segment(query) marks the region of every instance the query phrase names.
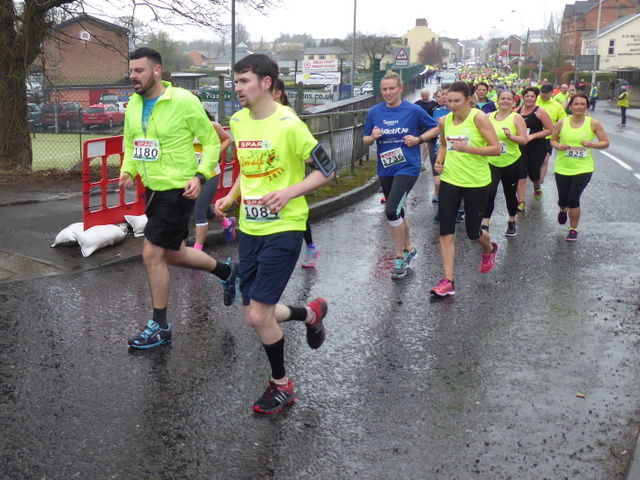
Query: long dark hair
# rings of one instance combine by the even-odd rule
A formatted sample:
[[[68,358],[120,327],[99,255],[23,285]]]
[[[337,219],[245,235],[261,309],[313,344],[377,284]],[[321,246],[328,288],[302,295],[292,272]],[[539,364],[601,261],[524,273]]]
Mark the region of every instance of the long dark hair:
[[[288,97],[285,90],[285,85],[283,80],[279,78],[278,77],[275,81],[274,91],[281,91],[280,100],[279,104],[280,103],[285,106],[291,107]]]

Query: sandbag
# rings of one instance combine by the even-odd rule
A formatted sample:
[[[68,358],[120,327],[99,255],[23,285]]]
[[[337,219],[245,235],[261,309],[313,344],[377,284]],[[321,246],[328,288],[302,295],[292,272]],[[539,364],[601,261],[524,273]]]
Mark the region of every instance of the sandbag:
[[[149,218],[145,214],[137,216],[131,215],[125,215],[124,217],[127,222],[131,227],[133,231],[135,237],[144,236],[144,229]]]
[[[75,237],[81,248],[82,253],[84,257],[88,257],[97,250],[111,245],[115,245],[124,241],[127,233],[127,227],[124,225],[98,225],[81,232],[75,233]]]
[[[84,226],[83,222],[77,222],[70,225],[59,232],[54,241],[51,247],[55,247],[61,245],[75,245],[77,242],[75,235],[75,233],[79,233],[84,231]]]

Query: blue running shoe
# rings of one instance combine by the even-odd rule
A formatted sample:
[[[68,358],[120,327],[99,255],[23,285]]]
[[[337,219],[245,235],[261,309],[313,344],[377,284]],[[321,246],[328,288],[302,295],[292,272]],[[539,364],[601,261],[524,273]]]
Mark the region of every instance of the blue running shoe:
[[[223,287],[223,301],[225,306],[231,306],[236,302],[238,294],[238,286],[239,282],[238,267],[239,267],[238,263],[232,261],[230,256],[225,263],[230,266],[231,272],[227,280],[220,280]]]
[[[412,250],[413,251],[404,250],[404,254],[405,258],[406,266],[407,269],[411,267],[411,265],[412,261],[416,258],[418,254],[417,250],[414,246]]]
[[[391,276],[392,279],[397,279],[405,277],[407,272],[407,263],[405,258],[398,257],[394,259],[393,265],[394,267]]]
[[[145,329],[139,335],[128,340],[129,347],[143,349],[147,349],[171,342],[171,324],[169,324],[167,329],[161,329],[156,321],[149,320]]]

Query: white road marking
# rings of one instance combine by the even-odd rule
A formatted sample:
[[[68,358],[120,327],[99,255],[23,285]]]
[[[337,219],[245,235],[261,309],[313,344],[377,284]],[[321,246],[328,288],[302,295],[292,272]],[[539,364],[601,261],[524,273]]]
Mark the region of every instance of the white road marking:
[[[601,151],[601,153],[608,157],[617,163],[624,168],[629,171],[633,171],[633,168],[627,164],[623,161],[605,151]]]

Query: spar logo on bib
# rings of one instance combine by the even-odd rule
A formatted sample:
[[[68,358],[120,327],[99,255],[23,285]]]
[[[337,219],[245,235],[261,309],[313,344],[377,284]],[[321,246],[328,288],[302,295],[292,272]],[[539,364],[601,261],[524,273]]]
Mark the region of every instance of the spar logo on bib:
[[[268,140],[252,140],[250,141],[241,141],[237,144],[239,149],[271,149],[271,142]]]

